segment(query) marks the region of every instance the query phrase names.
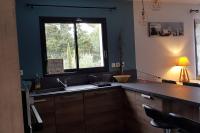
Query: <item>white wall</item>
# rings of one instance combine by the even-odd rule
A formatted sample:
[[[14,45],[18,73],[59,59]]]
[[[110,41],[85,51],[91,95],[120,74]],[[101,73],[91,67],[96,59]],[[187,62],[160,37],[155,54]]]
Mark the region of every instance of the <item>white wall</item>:
[[[184,36],[178,37],[148,37],[148,30],[147,25],[145,26],[139,23],[139,14],[142,8],[141,6],[141,2],[134,2],[134,15],[135,37],[136,59],[136,68],[142,71],[156,75],[168,79],[174,80],[178,80],[180,68],[179,67],[175,67],[176,61],[179,56],[187,56],[191,62],[191,66],[189,68],[189,73],[191,80],[196,78],[195,59],[195,55],[194,32],[194,17],[189,12],[190,9],[199,9],[195,5],[177,4],[172,4],[162,3],[161,9],[158,11],[153,11],[151,7],[151,3],[145,3],[145,8],[148,15],[148,22],[184,22]]]

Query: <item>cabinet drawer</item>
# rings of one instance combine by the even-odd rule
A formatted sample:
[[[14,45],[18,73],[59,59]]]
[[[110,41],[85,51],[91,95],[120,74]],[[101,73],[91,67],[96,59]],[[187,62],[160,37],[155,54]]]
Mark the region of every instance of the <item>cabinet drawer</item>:
[[[145,94],[132,91],[125,91],[126,97],[126,104],[129,109],[137,111],[136,108],[136,107],[139,108],[143,108],[142,105],[142,104],[146,104],[150,106],[159,110],[162,110],[163,108],[163,100],[159,98],[149,95]]]
[[[145,104],[150,106],[159,110],[162,110],[163,106],[162,107],[163,104],[162,99],[155,97],[147,94],[139,93],[134,94],[136,95],[136,102],[135,102],[137,106],[141,107],[142,109],[142,104]]]
[[[149,118],[146,114],[144,109],[141,104],[145,104],[162,111],[163,109],[163,100],[159,98],[149,95],[143,94],[138,92],[130,91],[125,91],[126,96],[127,110],[128,108],[126,115],[127,120],[126,121],[128,133],[160,133],[164,132],[160,129],[155,128],[150,125],[151,118]]]

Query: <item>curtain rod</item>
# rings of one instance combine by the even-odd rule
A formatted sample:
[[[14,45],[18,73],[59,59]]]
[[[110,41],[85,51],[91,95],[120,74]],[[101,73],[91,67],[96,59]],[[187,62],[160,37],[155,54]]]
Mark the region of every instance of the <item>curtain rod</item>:
[[[27,3],[26,6],[29,7],[33,8],[36,7],[60,7],[75,8],[86,8],[95,9],[99,9],[112,10],[110,11],[115,10],[118,8],[114,7],[110,7],[96,6],[78,6],[68,5],[70,6],[64,5],[45,5],[35,4],[31,4]]]

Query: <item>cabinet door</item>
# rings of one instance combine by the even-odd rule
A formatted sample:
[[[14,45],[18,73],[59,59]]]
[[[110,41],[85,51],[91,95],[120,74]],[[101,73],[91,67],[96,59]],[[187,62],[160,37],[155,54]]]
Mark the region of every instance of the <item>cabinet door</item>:
[[[169,107],[167,111],[170,112],[177,113],[175,114],[181,115],[189,119],[200,122],[200,118],[199,105],[195,104],[188,103],[183,101],[170,101],[169,99],[168,103],[168,107]]]
[[[123,132],[124,127],[123,108],[124,110],[123,97],[123,91],[120,89],[119,89],[115,88],[117,89],[101,90],[90,92],[86,92],[85,95],[85,115],[86,129],[87,133],[119,133]]]
[[[126,126],[127,132],[132,133],[163,133],[163,130],[153,127],[150,124],[151,119],[147,116],[146,115],[144,110],[142,106],[142,104],[145,104],[162,111],[163,109],[163,104],[162,99],[156,98],[158,97],[153,97],[149,95],[144,94],[131,91],[125,91],[126,95],[126,101],[127,109],[126,118],[127,116]]]
[[[39,131],[35,131],[34,133],[56,133],[55,115],[55,110],[54,97],[42,97],[38,98],[34,98],[35,102],[34,104],[40,116],[43,121],[43,129]]]
[[[56,121],[57,133],[83,133],[85,132],[84,125],[83,112],[84,114],[83,107],[83,94],[79,93],[75,94],[65,95],[55,97],[56,109]]]

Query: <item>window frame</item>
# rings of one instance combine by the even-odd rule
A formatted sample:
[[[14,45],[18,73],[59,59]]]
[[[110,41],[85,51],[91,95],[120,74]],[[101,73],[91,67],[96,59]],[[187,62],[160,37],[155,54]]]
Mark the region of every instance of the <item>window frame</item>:
[[[195,59],[196,73],[196,78],[199,79],[200,75],[198,75],[198,59],[197,56],[198,58],[197,51],[197,42],[196,31],[196,27],[197,21],[198,20],[194,19],[194,35],[195,49]]]
[[[43,75],[53,75],[55,74],[48,74],[47,71],[47,60],[48,62],[47,55],[46,39],[45,30],[45,23],[73,23],[75,27],[74,38],[75,36],[75,52],[76,64],[76,68],[74,69],[64,69],[64,73],[61,73],[62,76],[64,74],[74,73],[78,73],[97,72],[107,72],[108,70],[109,65],[108,60],[108,54],[107,35],[107,31],[106,22],[106,18],[91,18],[73,17],[39,17],[40,24],[41,50],[42,59]],[[103,49],[104,67],[98,67],[84,68],[80,68],[79,65],[78,45],[78,43],[76,27],[76,23],[101,23],[102,29],[102,35]],[[56,74],[56,75],[60,75],[61,74]]]

